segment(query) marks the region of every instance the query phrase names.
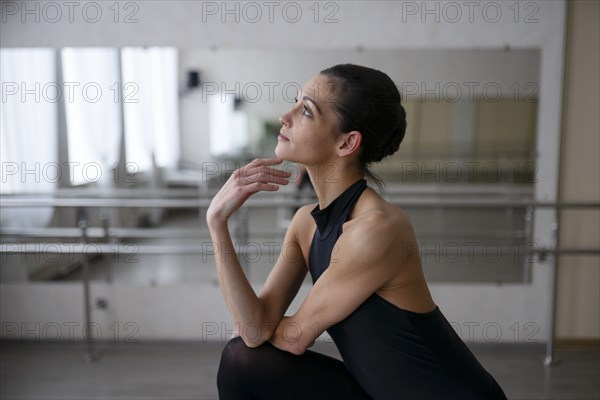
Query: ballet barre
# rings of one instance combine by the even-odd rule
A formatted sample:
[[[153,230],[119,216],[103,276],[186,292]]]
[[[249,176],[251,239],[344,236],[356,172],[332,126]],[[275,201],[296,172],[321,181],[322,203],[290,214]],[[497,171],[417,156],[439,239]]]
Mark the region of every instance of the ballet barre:
[[[181,237],[181,230],[159,230],[132,228],[108,228],[107,224],[102,228],[90,228],[86,209],[91,208],[206,208],[210,205],[211,197],[200,197],[198,192],[176,193],[180,195],[188,195],[192,198],[167,198],[174,193],[156,192],[163,198],[127,198],[133,191],[124,190],[116,197],[59,197],[48,195],[0,195],[0,205],[5,208],[50,207],[76,207],[84,209],[77,228],[0,228],[0,235],[22,237],[61,237],[79,238],[80,243],[54,244],[45,246],[41,243],[23,243],[16,247],[12,244],[0,243],[0,253],[16,253],[57,252],[88,253],[90,244],[102,252],[113,252],[115,243],[89,243],[90,238],[129,237],[148,238]],[[510,198],[470,199],[446,197],[442,199],[413,199],[408,196],[399,196],[395,193],[389,198],[390,202],[404,208],[417,209],[435,208],[440,209],[489,209],[524,208],[526,222],[524,236],[531,237],[533,210],[540,208],[554,210],[554,221],[551,226],[552,232],[552,245],[531,250],[543,257],[550,257],[550,272],[548,316],[548,329],[544,365],[549,366],[554,365],[554,346],[556,307],[557,264],[559,256],[570,255],[600,255],[600,248],[559,248],[559,211],[567,209],[589,209],[600,210],[600,203],[588,202],[561,202],[535,201],[525,198],[518,199]],[[307,201],[296,198],[295,193],[279,194],[273,198],[250,198],[236,214],[237,221],[233,230],[234,236],[244,244],[248,238],[248,212],[252,209],[292,208],[304,205]],[[203,246],[187,245],[136,245],[136,254],[206,254],[207,248]],[[85,303],[85,315],[86,327],[90,325],[89,262],[84,256],[82,268]],[[197,229],[187,229],[184,238],[207,236],[207,230]],[[94,362],[96,355],[93,340],[89,341],[85,359]],[[245,252],[257,253],[263,249],[256,247],[244,249]],[[508,253],[515,249],[505,248]],[[431,192],[427,195],[441,194]]]

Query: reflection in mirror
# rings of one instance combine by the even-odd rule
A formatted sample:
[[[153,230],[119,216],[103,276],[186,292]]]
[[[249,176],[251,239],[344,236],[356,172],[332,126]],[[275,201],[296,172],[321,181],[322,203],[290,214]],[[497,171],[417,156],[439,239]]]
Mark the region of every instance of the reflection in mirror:
[[[400,151],[375,168],[388,181],[425,183],[484,182],[512,182],[514,174],[520,174],[519,183],[531,183],[534,171],[535,128],[537,104],[538,52],[534,50],[405,50],[273,51],[214,49],[210,50],[181,50],[180,55],[180,84],[184,82],[188,71],[201,71],[202,81],[200,88],[182,98],[182,162],[189,166],[199,166],[217,155],[211,151],[214,135],[208,135],[210,109],[214,103],[225,102],[228,95],[241,124],[235,131],[245,133],[231,143],[232,154],[242,154],[241,160],[257,156],[272,156],[279,128],[278,117],[290,107],[297,91],[308,79],[326,67],[337,63],[350,62],[372,66],[388,73],[400,88],[407,111],[408,131]],[[446,162],[447,171],[424,173],[440,166]]]
[[[257,157],[273,157],[280,125],[277,119],[290,108],[299,88],[322,69],[338,63],[360,63],[386,72],[398,85],[407,112],[408,130],[399,151],[372,168],[387,184],[385,196],[407,210],[416,229],[426,273],[431,281],[527,281],[528,269],[521,247],[530,231],[528,211],[522,207],[503,207],[493,210],[450,209],[443,206],[446,200],[522,200],[531,194],[536,177],[535,158],[539,60],[539,50],[301,50],[183,49],[147,47],[129,48],[2,49],[2,194],[51,193],[53,199],[73,198],[148,199],[209,200],[235,168]],[[52,241],[71,244],[81,241],[81,231],[76,227],[84,214],[89,219],[88,241],[124,245],[116,255],[100,251],[91,255],[93,278],[159,284],[216,279],[211,257],[193,252],[209,239],[203,220],[205,205],[176,207],[124,206],[119,207],[1,208],[3,241],[20,244]],[[296,206],[283,201],[311,202],[311,191],[290,184],[275,195],[257,194],[256,199],[279,199],[283,205],[242,210],[231,224],[240,244],[279,242]],[[60,254],[51,261],[34,253],[9,255],[2,269],[2,279],[15,280],[79,279],[82,254]],[[273,247],[257,259],[249,253],[241,257],[252,282],[263,282],[279,250]],[[190,254],[146,254],[135,251],[140,245],[190,246]],[[496,261],[490,251],[521,250],[520,258],[508,253]],[[432,201],[429,209],[409,206]],[[292,172],[300,171],[293,165],[285,165]]]

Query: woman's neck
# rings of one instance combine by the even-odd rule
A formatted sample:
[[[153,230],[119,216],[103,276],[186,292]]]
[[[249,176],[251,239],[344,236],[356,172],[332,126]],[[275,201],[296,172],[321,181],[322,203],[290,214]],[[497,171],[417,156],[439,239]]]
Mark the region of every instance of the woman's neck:
[[[322,209],[326,207],[349,187],[360,179],[364,178],[364,174],[357,167],[346,165],[341,165],[334,163],[328,163],[315,166],[306,166],[309,176],[319,201],[319,208]]]

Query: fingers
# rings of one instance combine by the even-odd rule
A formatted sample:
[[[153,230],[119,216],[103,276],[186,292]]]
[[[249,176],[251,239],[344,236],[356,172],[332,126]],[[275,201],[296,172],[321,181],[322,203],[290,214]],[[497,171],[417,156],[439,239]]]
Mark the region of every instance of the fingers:
[[[247,166],[251,166],[255,167],[260,166],[277,165],[282,163],[283,161],[282,159],[274,158],[268,158],[264,159],[256,159],[249,163]]]
[[[292,174],[285,171],[279,170],[275,168],[271,168],[269,166],[282,164],[283,160],[274,158],[275,159],[256,159],[250,163],[240,169],[240,173],[248,175],[253,175],[257,171],[270,171],[273,175],[283,177],[288,177]]]
[[[256,182],[246,185],[246,190],[250,193],[255,193],[259,191],[277,191],[279,188],[279,186],[274,184],[270,184],[261,182]]]
[[[277,191],[280,185],[287,185],[289,182],[289,178],[292,174],[290,172],[277,169],[271,166],[280,164],[283,160],[279,159],[257,159],[234,172],[231,178],[232,187],[237,187],[237,190],[246,195],[243,196],[250,196],[255,193],[261,191]]]
[[[261,173],[267,175],[275,177],[282,177],[287,179],[291,176],[291,172],[281,170],[274,168],[263,166],[261,167],[251,168],[244,171],[244,175],[248,176],[257,174]]]
[[[249,184],[257,181],[265,183],[274,183],[282,185],[287,185],[289,182],[290,172],[277,169],[266,166],[254,166],[250,164],[235,172],[235,179],[242,184]]]
[[[283,160],[279,159],[257,159],[245,166],[234,171],[220,191],[214,196],[209,209],[211,215],[220,220],[225,221],[238,209],[242,206],[247,199],[254,194],[260,191],[277,191],[280,185],[288,185],[291,173],[277,169],[271,166],[281,164]]]
[[[287,172],[274,170],[278,172],[274,174],[274,171],[268,170],[258,170],[253,173],[249,175],[239,177],[247,181],[244,183],[251,183],[257,181],[265,183],[274,183],[282,185],[287,185],[289,182],[289,175]]]

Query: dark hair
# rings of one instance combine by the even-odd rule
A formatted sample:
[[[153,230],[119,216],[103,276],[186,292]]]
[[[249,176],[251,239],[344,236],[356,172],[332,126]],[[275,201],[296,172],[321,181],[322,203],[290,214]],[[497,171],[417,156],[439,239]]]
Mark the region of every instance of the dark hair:
[[[395,84],[388,75],[378,70],[353,64],[339,64],[323,70],[319,73],[330,79],[331,89],[334,93],[333,109],[338,116],[338,129],[340,133],[356,130],[362,133],[362,141],[359,159],[360,165],[366,175],[371,179],[383,190],[383,181],[367,168],[370,163],[381,161],[384,157],[394,154],[398,149],[405,135],[407,123],[405,110],[401,103],[401,96]]]

